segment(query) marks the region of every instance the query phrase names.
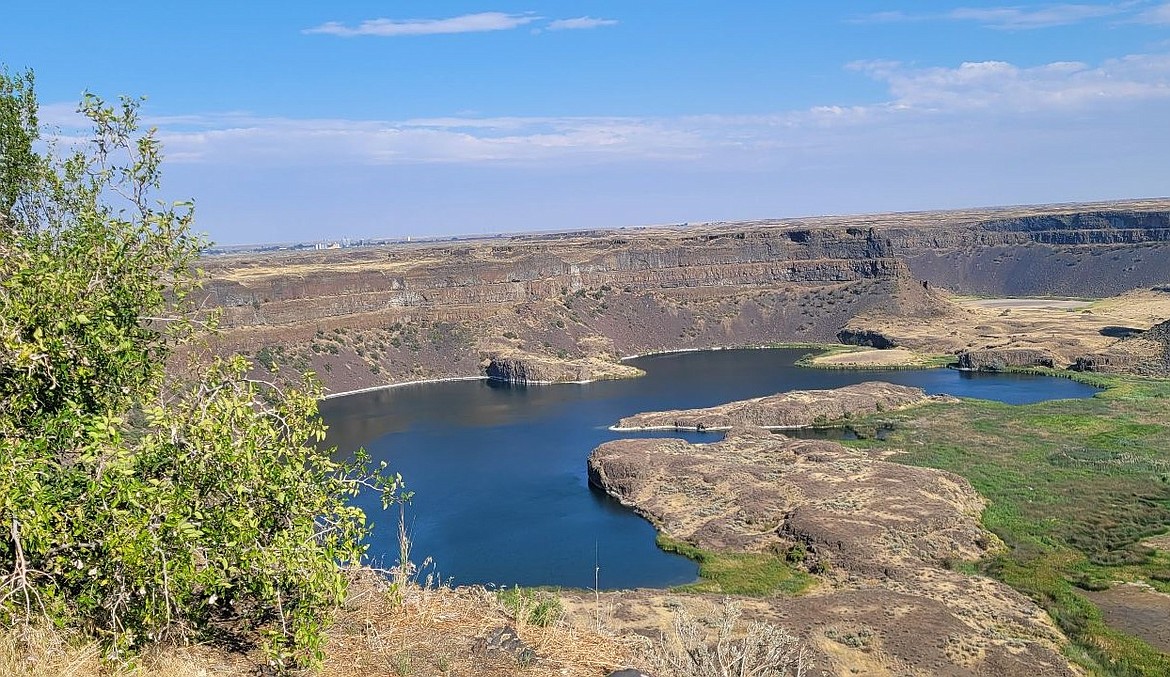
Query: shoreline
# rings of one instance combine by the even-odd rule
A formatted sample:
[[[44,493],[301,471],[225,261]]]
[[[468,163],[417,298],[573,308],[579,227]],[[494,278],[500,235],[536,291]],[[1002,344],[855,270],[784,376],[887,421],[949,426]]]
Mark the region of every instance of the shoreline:
[[[447,382],[482,380],[491,380],[486,376],[458,376],[456,377],[448,377],[393,383],[352,390],[327,394],[320,399],[325,400],[376,391],[408,386]]]
[[[408,386],[447,382],[466,381],[493,381],[497,383],[509,383],[513,385],[538,386],[570,384],[581,385],[610,380],[623,380],[619,378],[601,378],[573,381],[528,381],[522,385],[484,375],[447,377],[400,382],[327,394],[321,400],[326,400],[388,389]],[[830,351],[835,344],[823,343],[775,343],[777,344],[726,345],[707,347],[668,349],[630,355],[618,358],[617,362],[621,363],[650,356],[703,352],[711,352],[733,350],[803,350],[818,351],[823,354]],[[939,368],[933,365],[895,365],[869,366],[846,364],[840,366],[815,364],[811,361],[798,360],[795,365],[803,368],[832,370],[837,369],[850,369],[876,371],[914,370]],[[644,430],[670,430],[674,428],[667,427],[646,429]]]
[[[806,349],[825,351],[830,344],[814,344],[810,343],[790,344],[770,344],[740,345],[669,349],[625,356],[618,358],[619,363],[650,356],[683,353],[734,350]],[[321,401],[382,390],[408,386],[461,381],[493,381],[499,383],[512,383],[501,379],[497,379],[484,375],[476,376],[458,376],[400,382],[332,393],[322,396]],[[578,381],[529,381],[522,385],[551,385],[572,384],[581,385],[610,380],[624,380],[612,378],[598,378]]]
[[[580,385],[612,380],[624,380],[613,378],[604,378],[570,381],[528,381],[522,384],[517,384],[513,382],[484,375],[478,376],[468,376],[448,377],[400,382],[334,393],[323,396],[321,400],[325,400],[383,390],[416,385],[423,385],[446,382],[473,381],[484,381],[521,386],[567,385],[571,384]]]
[[[611,432],[653,432],[664,431],[705,433],[710,432],[726,432],[732,430],[733,426],[713,426],[700,429],[696,427],[662,426],[630,427],[622,427],[616,425],[606,428]],[[772,426],[760,425],[755,427],[771,431],[811,429],[829,429],[845,426],[820,426],[816,425],[792,426]]]
[[[834,344],[826,343],[795,343],[787,344],[782,342],[775,344],[729,345],[708,347],[671,349],[654,351],[620,357],[618,362],[622,362],[645,357],[681,353],[735,350],[763,350],[782,349],[798,350],[803,349],[824,351]]]

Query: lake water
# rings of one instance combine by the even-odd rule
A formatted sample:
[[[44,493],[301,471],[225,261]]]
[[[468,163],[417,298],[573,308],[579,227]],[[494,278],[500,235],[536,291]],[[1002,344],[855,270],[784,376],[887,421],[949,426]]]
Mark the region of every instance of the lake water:
[[[414,497],[405,514],[413,540],[412,560],[433,557],[438,574],[459,584],[593,586],[596,565],[601,588],[662,587],[693,581],[698,573],[693,561],[657,550],[651,525],[587,483],[586,460],[592,449],[605,441],[633,435],[607,430],[622,417],[645,411],[702,407],[794,389],[832,388],[874,379],[924,388],[928,392],[1020,403],[1091,396],[1096,390],[1068,379],[1012,374],[974,374],[945,369],[882,372],[802,369],[792,364],[805,350],[730,350],[646,356],[630,362],[648,372],[643,378],[582,384],[516,387],[484,381],[465,381],[413,385],[325,400],[320,408],[330,428],[328,442],[345,452],[363,445],[375,460],[387,460],[392,471],[401,473]],[[362,503],[375,527],[370,549],[375,564],[393,565],[397,559],[397,510],[383,513],[375,501]],[[715,441],[714,434],[663,432],[635,435]]]

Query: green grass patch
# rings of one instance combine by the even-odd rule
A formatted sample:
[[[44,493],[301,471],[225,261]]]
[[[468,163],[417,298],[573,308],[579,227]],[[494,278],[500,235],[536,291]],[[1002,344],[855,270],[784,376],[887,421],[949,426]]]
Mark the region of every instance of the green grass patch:
[[[803,591],[815,580],[811,575],[790,566],[784,558],[773,554],[757,553],[724,553],[705,550],[661,534],[657,538],[657,544],[662,550],[682,555],[699,563],[700,581],[675,588],[678,592],[715,593],[761,597],[779,594],[797,594]]]
[[[496,594],[497,598],[508,613],[519,622],[540,627],[546,627],[554,623],[564,615],[563,605],[559,597],[550,591],[537,588],[513,587],[499,590]]]

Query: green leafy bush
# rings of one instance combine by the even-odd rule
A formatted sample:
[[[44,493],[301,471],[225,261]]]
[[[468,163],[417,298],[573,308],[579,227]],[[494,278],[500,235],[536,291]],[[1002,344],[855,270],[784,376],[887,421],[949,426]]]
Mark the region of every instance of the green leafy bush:
[[[50,620],[100,638],[114,656],[156,641],[232,628],[258,633],[276,665],[308,664],[319,658],[327,612],[342,600],[347,585],[342,566],[361,561],[367,529],[364,514],[348,501],[364,485],[393,500],[400,480],[369,470],[363,456],[345,464],[318,446],[325,433],[315,405],[321,392],[310,376],[290,387],[250,379],[251,365],[242,357],[200,364],[198,379],[176,379],[163,368],[177,344],[193,340],[204,328],[188,300],[198,284],[194,264],[203,242],[193,234],[191,205],[159,206],[150,195],[159,185],[160,148],[152,132],[137,133],[137,102],[125,99],[116,108],[88,94],[80,106],[95,128],[92,143],[64,158],[26,152],[38,139],[31,76],[0,76],[0,528],[0,622],[10,624]]]

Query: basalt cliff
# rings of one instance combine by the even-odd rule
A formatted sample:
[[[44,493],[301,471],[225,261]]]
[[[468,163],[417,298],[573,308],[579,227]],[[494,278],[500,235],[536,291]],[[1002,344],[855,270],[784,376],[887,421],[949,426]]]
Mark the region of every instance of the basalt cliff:
[[[886,341],[886,334],[857,325],[854,318],[912,318],[944,324],[957,312],[949,294],[1103,296],[1167,282],[1170,253],[1170,199],[1135,202],[723,223],[552,234],[516,235],[320,251],[294,251],[208,258],[202,262],[209,276],[201,304],[223,311],[216,350],[246,352],[264,369],[284,364],[313,369],[332,391],[439,377],[484,375],[515,382],[588,380],[632,375],[618,361],[621,356],[654,351],[785,342]]]

